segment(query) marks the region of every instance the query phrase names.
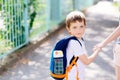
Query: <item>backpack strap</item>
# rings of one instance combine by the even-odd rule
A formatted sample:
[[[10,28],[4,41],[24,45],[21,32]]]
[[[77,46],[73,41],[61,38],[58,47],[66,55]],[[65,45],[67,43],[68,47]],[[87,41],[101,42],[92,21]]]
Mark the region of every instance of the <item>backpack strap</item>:
[[[79,57],[74,57],[74,58],[70,64],[66,69],[66,77],[65,75],[66,80],[68,80],[68,73],[72,68],[75,64],[77,71],[76,76],[76,80],[79,80],[78,75],[79,75],[78,66],[76,63]]]
[[[70,65],[66,68],[66,80],[68,80],[68,72],[72,69],[73,65],[76,65],[77,68],[76,60],[77,61],[79,57],[75,57],[72,61]]]
[[[81,42],[74,36],[72,36],[68,38],[69,40],[74,39],[72,40],[77,40],[79,42],[80,46],[82,46]],[[84,41],[84,39],[82,37],[81,39]]]

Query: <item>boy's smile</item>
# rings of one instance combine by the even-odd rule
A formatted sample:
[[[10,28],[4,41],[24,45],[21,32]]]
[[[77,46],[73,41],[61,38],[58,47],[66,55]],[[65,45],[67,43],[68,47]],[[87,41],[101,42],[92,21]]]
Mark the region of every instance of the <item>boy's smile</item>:
[[[67,29],[71,35],[72,35],[78,38],[78,39],[82,39],[81,38],[83,35],[85,31],[85,26],[83,20],[82,22],[76,21],[71,23],[70,24],[70,28]]]

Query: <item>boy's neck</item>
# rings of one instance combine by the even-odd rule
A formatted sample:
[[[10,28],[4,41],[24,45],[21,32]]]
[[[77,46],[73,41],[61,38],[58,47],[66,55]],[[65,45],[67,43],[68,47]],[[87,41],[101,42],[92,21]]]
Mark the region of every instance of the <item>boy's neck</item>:
[[[83,40],[83,37],[80,37],[80,38],[76,37],[78,40]],[[71,35],[72,37],[73,35]],[[75,36],[74,37],[75,37]]]

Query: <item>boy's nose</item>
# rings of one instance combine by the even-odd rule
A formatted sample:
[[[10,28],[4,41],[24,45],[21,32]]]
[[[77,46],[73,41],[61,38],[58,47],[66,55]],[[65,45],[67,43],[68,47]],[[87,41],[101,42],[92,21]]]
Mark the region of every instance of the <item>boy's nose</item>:
[[[81,31],[83,29],[79,28],[78,27],[78,31]]]

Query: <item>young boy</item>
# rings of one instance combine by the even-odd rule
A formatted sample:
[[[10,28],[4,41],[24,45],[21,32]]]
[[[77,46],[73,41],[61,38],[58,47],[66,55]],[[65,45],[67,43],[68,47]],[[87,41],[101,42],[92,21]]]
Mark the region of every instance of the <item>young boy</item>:
[[[70,61],[73,56],[78,57],[79,57],[79,58],[76,63],[77,63],[77,66],[73,66],[72,68],[68,73],[68,80],[86,80],[84,79],[85,71],[85,66],[89,64],[94,61],[94,60],[98,54],[98,53],[100,50],[100,48],[99,48],[90,56],[87,55],[87,52],[84,44],[84,40],[82,38],[85,32],[86,26],[86,21],[85,17],[83,13],[78,11],[74,11],[70,13],[69,13],[66,18],[66,26],[67,30],[71,36],[75,36],[80,42],[82,45],[82,46],[80,45],[78,41],[74,40],[70,40],[70,41],[68,45],[67,52],[67,65],[69,65]]]

